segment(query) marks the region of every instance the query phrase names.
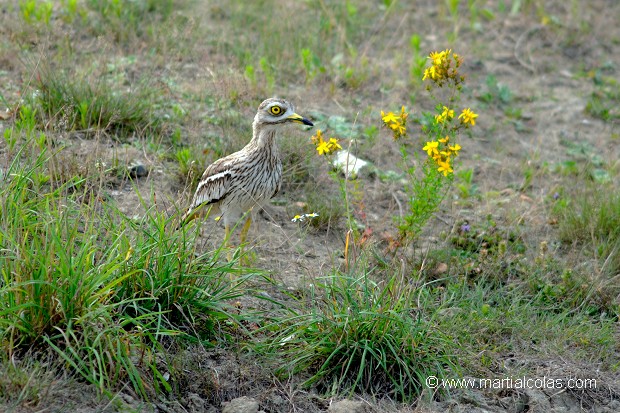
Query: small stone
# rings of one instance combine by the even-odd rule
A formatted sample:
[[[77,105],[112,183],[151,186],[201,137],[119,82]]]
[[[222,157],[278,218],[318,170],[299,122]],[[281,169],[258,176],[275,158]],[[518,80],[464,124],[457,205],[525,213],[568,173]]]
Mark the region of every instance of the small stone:
[[[442,262],[441,262],[437,264],[437,265],[433,270],[432,272],[435,276],[444,274],[448,272],[449,268],[447,264]]]
[[[222,403],[223,408],[221,413],[259,413],[259,403],[255,400],[246,396],[242,396],[244,397],[237,398],[227,402]]]
[[[145,177],[149,174],[149,170],[148,169],[145,165],[141,164],[136,164],[129,167],[129,176],[132,178],[140,178]]]
[[[343,399],[330,405],[328,409],[328,413],[363,413],[366,411],[364,403],[360,401],[356,401],[347,399]]]
[[[205,410],[206,403],[198,394],[190,392],[182,399],[183,404],[185,405],[189,412],[201,412]]]
[[[369,162],[359,158],[350,153],[346,150],[341,150],[336,153],[335,159],[333,161],[333,165],[337,168],[344,174],[348,176],[353,178],[357,176],[362,168],[369,164]]]

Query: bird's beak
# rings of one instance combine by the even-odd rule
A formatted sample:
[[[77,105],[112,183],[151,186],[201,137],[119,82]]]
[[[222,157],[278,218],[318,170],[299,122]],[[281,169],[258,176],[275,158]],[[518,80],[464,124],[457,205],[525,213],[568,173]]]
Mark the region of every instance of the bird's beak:
[[[295,113],[290,116],[287,119],[292,122],[299,123],[309,126],[314,126],[314,124],[309,120]]]

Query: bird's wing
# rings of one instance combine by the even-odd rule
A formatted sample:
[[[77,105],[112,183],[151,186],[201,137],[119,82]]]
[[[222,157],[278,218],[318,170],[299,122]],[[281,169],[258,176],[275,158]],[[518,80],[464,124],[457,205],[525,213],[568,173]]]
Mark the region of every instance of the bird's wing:
[[[195,210],[204,205],[213,204],[224,199],[228,192],[230,186],[231,178],[234,172],[231,170],[232,165],[229,156],[216,161],[206,169],[199,183],[190,206],[184,215],[183,215],[177,228],[183,226],[198,216],[199,212]]]
[[[197,187],[190,209],[194,209],[204,204],[210,204],[218,202],[224,199],[227,195],[233,173],[229,159],[227,157],[218,160],[209,166],[205,171]]]

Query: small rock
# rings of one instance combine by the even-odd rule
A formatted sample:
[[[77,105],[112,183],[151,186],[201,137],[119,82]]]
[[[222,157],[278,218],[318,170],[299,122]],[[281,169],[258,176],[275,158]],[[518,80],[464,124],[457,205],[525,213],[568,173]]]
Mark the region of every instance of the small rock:
[[[543,411],[547,412],[551,411],[552,406],[548,397],[544,392],[538,389],[525,389],[524,392],[527,397],[527,404],[532,411]]]
[[[206,403],[198,394],[190,392],[184,397],[183,397],[182,401],[185,406],[189,412],[201,412],[205,411]]]
[[[259,403],[255,400],[246,396],[238,398],[234,399],[229,402],[222,403],[223,408],[222,413],[259,413]]]
[[[448,272],[449,268],[447,264],[442,262],[441,262],[436,265],[437,266],[433,269],[432,274],[436,276],[444,274]]]
[[[329,406],[328,411],[330,413],[364,413],[366,409],[365,410],[365,406],[364,402],[345,399],[334,403]]]
[[[129,176],[132,178],[140,178],[145,177],[149,174],[149,170],[148,169],[145,165],[141,164],[136,164],[129,167],[128,166]]]
[[[356,177],[359,173],[362,168],[369,164],[369,162],[358,158],[346,150],[341,150],[336,153],[335,159],[333,161],[333,165],[337,168],[344,174],[352,177]]]

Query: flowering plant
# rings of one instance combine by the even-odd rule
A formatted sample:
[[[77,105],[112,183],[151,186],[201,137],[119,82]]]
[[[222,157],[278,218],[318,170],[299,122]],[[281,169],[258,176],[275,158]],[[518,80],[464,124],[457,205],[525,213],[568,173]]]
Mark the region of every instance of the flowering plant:
[[[459,71],[463,59],[449,49],[438,52],[431,52],[428,57],[432,64],[424,70],[423,81],[427,81],[427,89],[437,104],[434,117],[427,114],[426,119],[420,119],[419,123],[423,124],[422,131],[426,138],[421,149],[426,152],[427,157],[421,167],[421,178],[414,163],[410,162],[406,144],[407,130],[406,122],[408,115],[403,105],[399,114],[381,111],[381,119],[385,127],[391,131],[394,139],[401,142],[401,153],[405,167],[410,179],[406,188],[408,193],[408,211],[401,219],[399,226],[403,237],[416,236],[439,206],[453,178],[454,163],[462,148],[457,139],[463,130],[475,125],[478,115],[469,108],[462,109],[461,113],[455,118],[455,108],[464,78]],[[435,96],[435,89],[446,88],[451,95],[446,104]]]

